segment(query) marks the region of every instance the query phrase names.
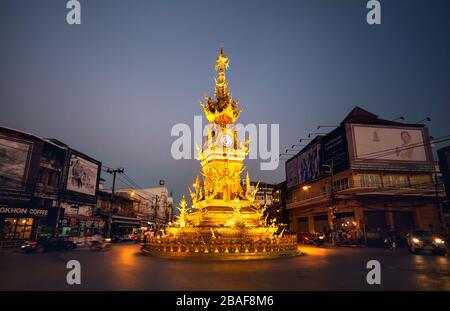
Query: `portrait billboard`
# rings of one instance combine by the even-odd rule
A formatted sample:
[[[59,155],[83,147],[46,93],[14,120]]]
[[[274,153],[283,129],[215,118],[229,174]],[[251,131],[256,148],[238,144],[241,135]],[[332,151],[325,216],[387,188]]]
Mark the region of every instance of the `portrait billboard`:
[[[287,179],[286,184],[287,188],[293,187],[297,185],[298,185],[298,175],[297,162],[297,158],[294,157],[286,162],[286,177]]]
[[[14,140],[0,137],[0,188],[24,189],[27,179],[27,175],[30,157],[31,155],[31,148],[32,144],[24,141]]]
[[[70,159],[67,177],[67,184],[66,189],[75,192],[80,193],[91,196],[96,196],[96,191],[99,168],[99,164],[88,160],[74,153],[70,153]]]
[[[305,151],[298,156],[297,159],[298,180],[298,184],[302,184],[307,183],[321,177],[321,144],[317,143],[310,147]]]
[[[357,160],[379,160],[398,161],[421,162],[425,162],[429,161],[424,143],[425,139],[423,129],[421,128],[413,128],[395,127],[379,126],[353,125],[352,129],[354,149],[354,158]]]

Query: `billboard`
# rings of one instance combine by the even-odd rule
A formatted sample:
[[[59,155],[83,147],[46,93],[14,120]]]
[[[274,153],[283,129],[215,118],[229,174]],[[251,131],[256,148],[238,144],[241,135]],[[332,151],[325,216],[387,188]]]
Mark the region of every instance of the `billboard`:
[[[352,132],[354,148],[354,158],[357,160],[381,160],[398,161],[421,162],[428,162],[427,152],[424,143],[426,140],[424,136],[423,128],[385,127],[387,126],[361,125],[352,125]]]
[[[321,167],[321,144],[317,143],[310,147],[304,152],[300,154],[297,158],[298,180],[298,184],[306,183],[316,179],[320,177],[322,172]]]
[[[32,144],[27,142],[8,139],[0,137],[0,188],[8,188],[21,189],[25,187],[27,176],[27,172],[29,164],[29,160],[31,155],[31,148]]]
[[[372,169],[394,171],[417,171],[430,172],[434,171],[433,156],[429,142],[428,130],[424,127],[416,126],[388,125],[368,124],[356,124],[350,123],[346,125],[347,139],[350,167],[354,169]]]
[[[322,146],[320,142],[316,142],[309,146],[306,150],[299,154],[295,156],[286,162],[286,179],[287,177],[286,185],[288,188],[303,184],[312,181],[321,177],[322,175]]]
[[[298,175],[297,162],[297,158],[294,157],[286,162],[286,177],[287,179],[286,184],[287,188],[293,187],[297,185],[298,183]]]
[[[76,154],[72,153],[70,155],[70,160],[68,170],[67,184],[66,189],[72,191],[80,193],[91,196],[96,196],[96,191],[99,168],[99,164],[88,160]]]

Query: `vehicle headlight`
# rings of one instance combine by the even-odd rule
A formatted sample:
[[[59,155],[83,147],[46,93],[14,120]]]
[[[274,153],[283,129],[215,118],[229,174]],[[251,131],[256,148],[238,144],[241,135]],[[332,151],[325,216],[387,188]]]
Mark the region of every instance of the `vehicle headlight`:
[[[417,238],[413,238],[412,241],[414,243],[420,243],[420,240]]]
[[[444,240],[443,240],[439,238],[435,238],[435,240],[434,240],[436,244],[444,244]]]

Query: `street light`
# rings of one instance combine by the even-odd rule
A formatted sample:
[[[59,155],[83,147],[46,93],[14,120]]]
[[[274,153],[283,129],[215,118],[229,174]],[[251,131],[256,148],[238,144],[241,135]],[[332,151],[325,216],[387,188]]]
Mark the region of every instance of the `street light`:
[[[329,173],[331,178],[330,182],[331,184],[331,205],[332,205],[330,209],[331,219],[331,234],[332,244],[335,245],[336,241],[335,232],[336,234],[336,229],[335,214],[337,210],[336,207],[336,202],[334,184],[334,161],[335,160],[331,159],[330,164],[323,164],[321,165],[329,170],[329,171],[324,173]]]
[[[318,125],[317,128],[318,131],[320,128],[336,128],[340,126],[336,125]]]
[[[404,121],[406,119],[402,116],[400,116],[390,121],[395,121],[400,120]]]
[[[429,117],[427,117],[415,123],[418,124],[424,122],[424,121],[431,122],[431,118]]]
[[[291,146],[291,149],[293,149],[297,146],[298,147],[303,147],[307,145],[304,144],[295,144]]]
[[[300,138],[299,141],[299,143],[305,140],[313,140],[309,138]]]
[[[290,152],[291,151],[297,152],[295,150],[291,149],[286,149],[285,152],[286,153]]]
[[[308,136],[309,139],[312,135],[325,135],[328,133],[309,133]]]

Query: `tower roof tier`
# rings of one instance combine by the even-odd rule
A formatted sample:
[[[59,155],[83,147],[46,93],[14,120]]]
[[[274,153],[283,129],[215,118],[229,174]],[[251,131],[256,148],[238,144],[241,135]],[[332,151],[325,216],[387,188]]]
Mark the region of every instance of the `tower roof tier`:
[[[205,102],[200,102],[203,108],[207,119],[210,123],[219,125],[222,127],[226,127],[227,125],[235,123],[239,116],[242,110],[237,108],[239,101],[234,101],[228,86],[228,82],[226,79],[226,71],[229,66],[229,61],[228,57],[224,52],[222,46],[216,59],[215,68],[219,76],[215,80],[215,99],[205,95]]]

